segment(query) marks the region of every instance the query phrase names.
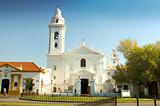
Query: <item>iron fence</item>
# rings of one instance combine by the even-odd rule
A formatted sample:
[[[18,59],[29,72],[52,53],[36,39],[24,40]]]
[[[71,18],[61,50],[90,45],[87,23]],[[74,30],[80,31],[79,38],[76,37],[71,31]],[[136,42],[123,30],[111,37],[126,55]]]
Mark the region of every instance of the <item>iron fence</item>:
[[[18,106],[22,106],[18,104],[23,104],[23,106],[31,106],[27,104],[42,104],[40,105],[47,104],[52,105],[53,103],[53,106],[57,106],[57,104],[61,106],[64,104],[64,106],[117,106],[117,97],[116,99],[116,97],[98,96],[89,96],[85,95],[81,96],[72,96],[48,95],[32,95],[12,96],[0,95],[0,103],[17,103],[18,105]],[[147,98],[150,99],[150,100],[146,102],[140,102],[145,100],[145,97],[144,100],[140,98],[140,100],[137,96],[137,98],[131,98],[131,100],[135,99],[134,100],[132,103],[132,105],[139,106],[145,106],[146,103],[149,106],[158,106],[159,104],[160,99],[155,97]],[[122,103],[118,103],[119,106],[123,106],[123,101]],[[125,102],[126,104],[127,102],[127,97]],[[9,106],[11,105],[6,105],[6,104],[4,105]],[[118,99],[119,100],[121,100],[121,98]],[[13,106],[17,106],[17,105],[13,105]],[[130,104],[130,102],[127,103]],[[149,103],[151,104],[148,104]],[[27,105],[24,105],[25,104]]]
[[[34,102],[41,103],[43,102],[52,104],[52,103],[65,104],[70,104],[72,106],[117,106],[117,98],[115,97],[96,96],[83,96],[85,95],[81,96],[67,96],[51,95],[41,95],[37,96],[33,95],[29,96],[23,95],[20,97],[20,100],[25,100]]]

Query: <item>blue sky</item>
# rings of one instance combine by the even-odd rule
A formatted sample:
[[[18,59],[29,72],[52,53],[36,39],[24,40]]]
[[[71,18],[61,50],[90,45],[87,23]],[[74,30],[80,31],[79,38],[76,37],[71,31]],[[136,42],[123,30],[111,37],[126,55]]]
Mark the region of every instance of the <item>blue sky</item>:
[[[54,15],[56,7],[59,3],[61,6],[62,14],[65,19],[67,25],[66,38],[66,50],[70,50],[75,48],[84,38],[88,45],[88,46],[92,47],[97,50],[101,49],[108,57],[113,48],[116,48],[120,40],[128,38],[136,39],[141,46],[148,43],[154,43],[160,39],[160,0],[0,0],[0,57],[0,61],[32,61],[41,66],[46,66],[47,55],[48,51],[48,24],[52,16]],[[120,55],[121,59],[123,57]]]

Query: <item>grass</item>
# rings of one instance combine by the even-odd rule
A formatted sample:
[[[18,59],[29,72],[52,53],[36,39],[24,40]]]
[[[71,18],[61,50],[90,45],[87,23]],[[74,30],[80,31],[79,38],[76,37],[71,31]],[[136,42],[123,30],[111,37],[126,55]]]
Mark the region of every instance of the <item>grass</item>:
[[[106,99],[106,97],[86,97],[72,96],[25,96],[21,99],[33,100],[37,100],[40,101],[38,100],[43,101],[53,101],[54,102],[58,101],[71,102],[92,102],[100,100]]]
[[[132,103],[137,102],[137,99],[135,98],[117,98],[117,102],[120,103]],[[154,101],[153,97],[152,99],[150,98],[139,98],[139,102],[153,102]],[[156,101],[160,101],[160,99],[156,99]]]
[[[23,96],[22,100],[23,99],[36,101],[50,101],[55,103],[51,104],[53,103],[49,104],[38,104],[38,102],[37,103],[35,102],[31,103],[33,102],[29,103],[28,102],[26,103],[9,103],[11,102],[7,103],[0,103],[0,106],[3,106],[1,105],[6,106],[71,106],[71,104],[67,103],[63,103],[61,104],[57,102],[74,102],[72,103],[77,102],[91,102],[98,101],[106,99],[110,99],[111,98],[103,97],[95,97],[79,96]],[[117,102],[120,103],[136,103],[137,101],[137,99],[135,98],[119,98],[121,97],[117,98]],[[152,98],[139,98],[139,102],[141,103],[148,102],[154,102],[154,99]],[[158,101],[160,101],[160,99],[155,99]]]
[[[0,103],[0,106],[73,106],[70,104],[43,104],[29,103],[14,103],[10,102],[12,103]]]
[[[105,97],[87,97],[79,96],[81,97],[77,96],[76,97],[74,96],[24,96],[23,99],[34,100],[47,101],[51,101],[56,102],[56,101],[71,102],[92,102],[102,100],[107,98]],[[117,97],[117,102],[120,103],[132,103],[137,102],[137,99],[135,98],[123,98],[119,97],[118,99]],[[152,98],[139,98],[139,102],[152,102],[155,100]],[[160,101],[160,99],[155,99],[158,101]]]

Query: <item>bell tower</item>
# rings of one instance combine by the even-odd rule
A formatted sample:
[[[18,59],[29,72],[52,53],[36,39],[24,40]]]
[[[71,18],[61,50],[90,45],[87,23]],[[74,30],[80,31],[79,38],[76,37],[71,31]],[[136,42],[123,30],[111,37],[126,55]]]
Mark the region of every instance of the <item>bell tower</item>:
[[[110,58],[110,65],[113,67],[115,67],[120,64],[119,61],[118,55],[117,54],[115,50],[113,48]]]
[[[60,54],[64,53],[65,43],[65,35],[66,27],[64,18],[62,16],[61,11],[59,7],[58,6],[55,12],[55,16],[53,16],[48,26],[49,26],[49,46],[48,55],[53,55]]]

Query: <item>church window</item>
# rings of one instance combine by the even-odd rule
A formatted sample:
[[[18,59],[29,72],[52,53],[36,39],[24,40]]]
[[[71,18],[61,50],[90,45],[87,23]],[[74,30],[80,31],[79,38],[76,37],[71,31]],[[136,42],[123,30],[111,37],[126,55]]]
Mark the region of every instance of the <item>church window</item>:
[[[114,57],[116,57],[115,53],[113,56]]]
[[[117,63],[115,62],[117,61],[113,61],[113,64]]]
[[[56,78],[55,74],[53,77],[54,81]]]
[[[57,88],[55,87],[53,87],[53,92],[56,92]]]
[[[80,63],[81,67],[86,67],[86,59],[82,58]]]
[[[56,23],[58,23],[58,21],[60,20],[56,19]]]
[[[57,68],[55,64],[53,68],[54,68],[55,71]]]
[[[108,72],[108,75],[110,75],[110,72]]]
[[[59,36],[59,34],[60,33],[56,32],[54,34],[54,40],[58,40]]]
[[[60,33],[56,32],[54,34],[54,42],[55,40],[54,47],[57,48],[58,48],[58,44],[59,34]]]
[[[55,44],[55,48],[59,47],[58,46],[57,41]]]

